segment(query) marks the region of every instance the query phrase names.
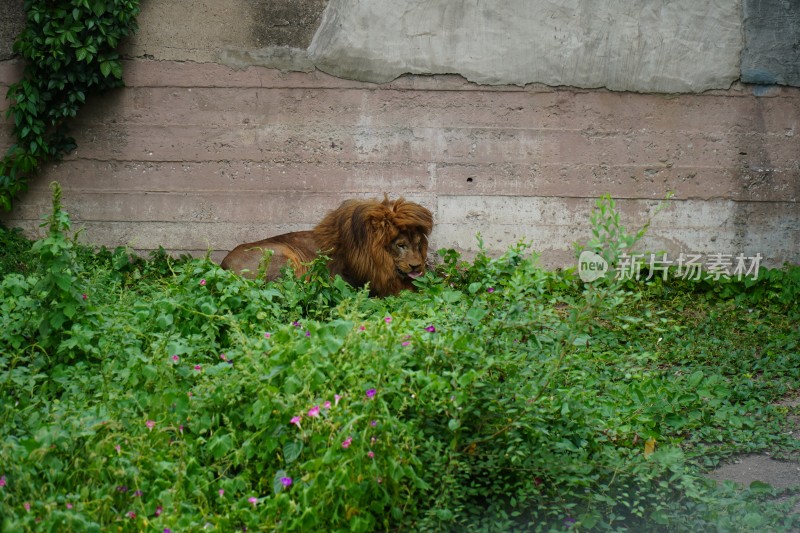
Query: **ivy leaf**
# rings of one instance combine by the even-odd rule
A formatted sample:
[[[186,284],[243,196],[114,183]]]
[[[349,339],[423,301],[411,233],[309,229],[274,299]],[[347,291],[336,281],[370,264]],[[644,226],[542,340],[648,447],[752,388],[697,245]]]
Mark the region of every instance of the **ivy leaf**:
[[[105,2],[100,0],[97,1],[93,3],[92,9],[93,13],[98,17],[105,13],[106,9]]]

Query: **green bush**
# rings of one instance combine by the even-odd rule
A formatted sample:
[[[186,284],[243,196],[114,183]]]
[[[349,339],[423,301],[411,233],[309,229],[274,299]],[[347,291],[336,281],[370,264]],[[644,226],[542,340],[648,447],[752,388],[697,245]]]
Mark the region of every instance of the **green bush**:
[[[772,403],[799,385],[797,311],[787,311],[780,295],[797,290],[794,269],[766,279],[766,298],[748,312],[725,293],[687,285],[630,284],[608,279],[585,285],[571,271],[553,272],[540,268],[526,246],[519,244],[497,259],[481,253],[469,263],[452,251],[442,251],[443,265],[419,281],[419,292],[378,300],[328,276],[320,260],[306,283],[288,274],[274,283],[244,280],[206,260],[173,259],[160,252],[146,262],[123,250],[93,252],[75,243],[55,189],[47,236],[35,243],[27,272],[6,274],[0,282],[0,512],[4,531],[194,531],[198,530],[331,531],[790,531],[800,520],[786,511],[793,501],[775,503],[779,491],[758,483],[743,491],[711,484],[700,473],[735,452],[768,450],[780,456],[795,453],[798,445],[784,430],[788,409]],[[614,224],[608,210],[594,224]]]

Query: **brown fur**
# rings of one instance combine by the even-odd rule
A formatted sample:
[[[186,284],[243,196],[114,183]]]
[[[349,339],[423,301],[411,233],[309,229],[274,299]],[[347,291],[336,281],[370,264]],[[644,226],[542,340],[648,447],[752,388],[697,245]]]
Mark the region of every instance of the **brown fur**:
[[[385,200],[348,200],[331,212],[311,231],[296,232],[238,246],[224,258],[222,267],[249,277],[255,277],[265,248],[274,252],[266,273],[267,279],[275,279],[284,265],[290,263],[299,277],[307,271],[304,264],[314,259],[320,250],[331,259],[327,266],[332,275],[339,275],[354,287],[362,287],[368,283],[372,294],[381,297],[396,294],[404,289],[413,289],[413,279],[424,272],[427,254],[428,239],[433,223],[431,212],[417,203],[408,202],[401,198],[394,201]]]

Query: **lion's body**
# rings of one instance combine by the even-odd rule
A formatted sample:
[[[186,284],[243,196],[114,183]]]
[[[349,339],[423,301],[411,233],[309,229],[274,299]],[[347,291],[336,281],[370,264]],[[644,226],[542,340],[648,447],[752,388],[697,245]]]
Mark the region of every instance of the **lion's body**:
[[[274,251],[266,273],[266,279],[275,279],[284,265],[290,263],[298,277],[306,272],[304,264],[313,260],[320,252],[330,257],[328,268],[332,275],[339,275],[354,287],[362,287],[368,283],[372,294],[380,297],[396,294],[404,289],[413,289],[412,281],[424,272],[427,253],[428,237],[432,229],[432,213],[418,204],[399,199],[392,202],[387,198],[382,201],[374,200],[348,200],[326,215],[313,230],[286,234],[238,246],[225,257],[221,267],[255,278],[266,248]]]
[[[307,270],[305,265],[316,258],[319,247],[312,231],[301,231],[280,235],[252,243],[241,244],[225,256],[221,264],[222,268],[234,271],[243,276],[251,279],[256,277],[263,261],[268,261],[265,275],[267,279],[273,280],[279,277],[281,273],[281,269],[289,263],[298,276],[304,274]],[[269,259],[265,258],[265,250],[272,250],[272,255]]]

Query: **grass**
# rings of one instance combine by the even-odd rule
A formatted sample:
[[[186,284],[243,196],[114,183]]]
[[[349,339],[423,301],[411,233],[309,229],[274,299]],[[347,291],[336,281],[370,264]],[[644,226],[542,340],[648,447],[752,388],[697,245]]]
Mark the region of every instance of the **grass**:
[[[377,301],[329,276],[318,263],[306,282],[288,275],[273,284],[243,280],[206,260],[174,259],[161,252],[145,262],[122,249],[98,251],[76,245],[56,191],[47,237],[31,244],[14,231],[0,230],[0,392],[0,514],[4,531],[234,531],[785,531],[800,528],[800,517],[789,512],[797,493],[757,483],[742,490],[726,483],[717,487],[702,474],[737,453],[768,452],[779,458],[795,458],[799,444],[785,431],[797,410],[777,403],[797,394],[800,378],[797,296],[800,286],[798,266],[763,272],[758,280],[623,282],[609,279],[583,284],[572,271],[544,271],[523,244],[494,259],[483,253],[467,264],[453,251],[441,251],[441,265],[419,282],[419,291]],[[592,221],[599,234],[618,224],[612,206]]]

